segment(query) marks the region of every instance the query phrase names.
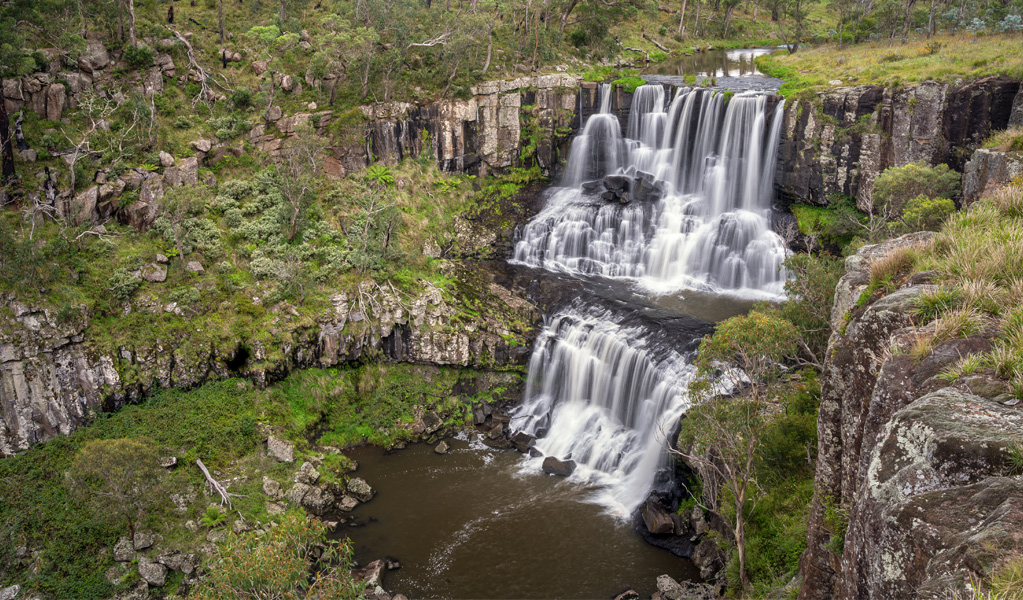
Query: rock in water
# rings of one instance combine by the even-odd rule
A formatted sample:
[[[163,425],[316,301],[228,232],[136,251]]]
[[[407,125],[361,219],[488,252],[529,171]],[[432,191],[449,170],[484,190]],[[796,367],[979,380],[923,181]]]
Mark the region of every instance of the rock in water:
[[[375,493],[371,487],[364,479],[356,477],[349,480],[347,487],[347,490],[361,502],[367,502],[372,499],[372,498]]]
[[[544,459],[542,466],[543,472],[553,475],[566,477],[571,475],[574,471],[576,467],[575,461],[571,460],[562,461],[554,457],[549,456]]]
[[[652,500],[647,500],[642,509],[641,514],[645,525],[648,531],[653,534],[660,535],[670,534],[674,533],[675,527],[671,514],[658,503]]]
[[[523,432],[516,432],[511,438],[511,442],[519,452],[526,453],[535,445],[535,438],[532,436]]]
[[[441,454],[446,454],[449,449],[449,444],[445,441],[441,441],[434,449],[436,453]]]

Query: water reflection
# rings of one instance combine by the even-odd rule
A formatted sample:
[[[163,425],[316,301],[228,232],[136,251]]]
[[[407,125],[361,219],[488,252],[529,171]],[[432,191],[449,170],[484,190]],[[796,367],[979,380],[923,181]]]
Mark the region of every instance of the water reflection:
[[[754,59],[759,56],[771,53],[774,48],[752,48],[754,49],[716,50],[697,53],[687,56],[676,57],[649,67],[643,70],[643,74],[672,76],[693,75],[711,77],[765,77],[756,67]]]

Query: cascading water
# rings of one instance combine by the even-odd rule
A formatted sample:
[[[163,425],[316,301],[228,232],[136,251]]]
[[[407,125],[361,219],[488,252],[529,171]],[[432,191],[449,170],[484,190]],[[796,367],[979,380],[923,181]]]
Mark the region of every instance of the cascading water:
[[[781,265],[787,253],[783,240],[769,228],[771,194],[783,103],[769,116],[765,94],[744,93],[731,96],[702,89],[681,88],[668,103],[663,85],[637,88],[625,134],[610,107],[610,86],[603,86],[600,112],[592,115],[572,145],[562,187],[554,189],[544,210],[520,233],[513,262],[556,271],[632,280],[649,292],[661,293],[694,288],[715,293],[780,297],[787,275]],[[616,514],[629,515],[644,501],[666,459],[665,440],[688,405],[687,387],[695,368],[682,348],[698,339],[693,331],[668,333],[659,324],[626,322],[623,315],[577,302],[553,317],[533,350],[524,402],[513,412],[512,428],[536,436],[539,453],[578,463],[573,478],[598,485],[594,499]],[[539,469],[542,458],[528,460],[527,468]]]
[[[767,95],[749,92],[731,96],[710,90],[681,88],[666,107],[664,87],[647,85],[636,88],[626,137],[610,108],[610,86],[603,86],[600,112],[589,117],[582,132],[573,142],[563,184],[553,192],[545,209],[523,230],[515,248],[514,262],[570,273],[634,279],[645,289],[662,294],[686,288],[781,297],[787,275],[781,265],[786,255],[785,243],[769,226],[773,174],[784,103],[779,103],[768,120]]]
[[[544,455],[571,459],[578,464],[573,477],[599,485],[595,500],[616,514],[627,516],[642,503],[653,484],[658,468],[666,465],[665,440],[688,405],[686,388],[694,372],[690,353],[680,353],[676,336],[651,334],[646,326],[621,324],[623,317],[605,309],[584,306],[581,302],[555,315],[537,343],[529,365],[529,376],[523,403],[512,413],[511,427],[537,437],[536,448]],[[539,468],[542,457],[528,463],[526,468]],[[690,342],[699,339],[696,331],[690,329],[687,336]]]

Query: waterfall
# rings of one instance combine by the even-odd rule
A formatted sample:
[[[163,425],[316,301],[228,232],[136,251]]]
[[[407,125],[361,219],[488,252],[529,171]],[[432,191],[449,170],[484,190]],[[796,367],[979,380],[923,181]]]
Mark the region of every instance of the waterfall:
[[[598,485],[594,500],[616,514],[628,516],[642,503],[653,484],[658,469],[669,464],[664,442],[688,405],[687,386],[693,375],[692,356],[679,352],[678,338],[657,328],[623,324],[624,316],[579,302],[552,318],[537,342],[531,358],[524,402],[512,412],[511,428],[537,437],[536,448],[544,455],[572,459],[578,464],[573,478]],[[526,469],[538,469],[543,458],[527,461]],[[698,339],[696,331],[687,332],[688,342]]]
[[[573,143],[561,187],[555,188],[545,208],[522,231],[516,244],[513,262],[569,273],[631,279],[650,292],[667,293],[687,288],[778,297],[784,293],[786,248],[783,241],[770,227],[771,190],[784,101],[769,116],[766,95],[749,91],[732,96],[704,89],[680,88],[668,103],[663,85],[641,85],[635,92],[625,136],[617,117],[610,112],[610,85],[604,85],[601,90],[600,112],[590,116]]]

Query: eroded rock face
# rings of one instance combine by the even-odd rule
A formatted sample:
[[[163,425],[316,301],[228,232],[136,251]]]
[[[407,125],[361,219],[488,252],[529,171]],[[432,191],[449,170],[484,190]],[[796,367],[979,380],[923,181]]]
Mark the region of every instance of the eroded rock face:
[[[1023,152],[1002,152],[986,149],[977,149],[970,161],[966,163],[963,175],[963,201],[965,205],[975,201],[987,192],[995,188],[1006,184],[1023,174]]]
[[[1005,383],[982,372],[950,382],[938,375],[963,357],[991,350],[990,332],[942,342],[919,362],[906,352],[918,335],[915,298],[932,287],[927,277],[909,277],[900,289],[860,306],[859,298],[868,283],[870,262],[897,247],[924,242],[930,234],[916,234],[865,248],[846,260],[846,273],[838,283],[818,422],[818,456],[814,498],[809,526],[808,549],[800,561],[804,582],[798,597],[809,600],[830,599],[942,598],[949,589],[963,586],[964,576],[982,577],[992,558],[1023,541],[1023,481],[1009,478],[1006,448],[1023,442],[1023,411],[1015,407]],[[833,552],[834,521],[827,516],[828,506],[846,509],[850,519],[841,555]]]
[[[223,377],[244,375],[260,385],[295,368],[336,366],[369,355],[386,362],[463,366],[484,369],[527,362],[530,346],[509,342],[516,334],[505,321],[496,318],[458,324],[459,308],[444,301],[438,289],[429,289],[413,299],[378,290],[365,289],[361,298],[373,297],[371,313],[363,313],[358,299],[341,292],[332,298],[332,307],[312,324],[292,331],[292,341],[269,362],[267,348],[257,342],[249,349],[254,365],[230,366],[238,347],[225,350],[207,347],[195,352],[181,349],[186,340],[166,339],[149,346],[142,345],[112,349],[95,347],[88,337],[86,316],[68,323],[59,322],[55,313],[9,301],[10,316],[0,320],[0,456],[9,456],[36,443],[70,433],[102,409],[111,409],[142,398],[156,388],[192,386]],[[503,307],[495,313],[513,316],[530,325],[539,322],[539,315],[531,304],[502,288],[480,296]],[[166,307],[139,299],[134,310],[164,311]],[[130,368],[136,378],[130,385],[123,383],[119,372]],[[289,458],[285,452],[275,454],[280,461]]]
[[[943,163],[960,172],[972,153],[991,131],[1007,127],[1020,91],[1020,82],[1004,77],[990,77],[960,84],[925,82],[897,90],[878,86],[859,86],[833,89],[820,95],[820,109],[810,103],[795,101],[787,106],[775,182],[778,193],[784,201],[825,205],[835,193],[853,197],[863,211],[871,208],[873,181],[886,168],[921,161],[933,165]]]

